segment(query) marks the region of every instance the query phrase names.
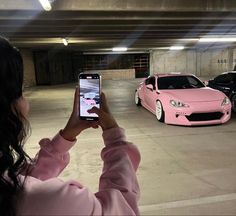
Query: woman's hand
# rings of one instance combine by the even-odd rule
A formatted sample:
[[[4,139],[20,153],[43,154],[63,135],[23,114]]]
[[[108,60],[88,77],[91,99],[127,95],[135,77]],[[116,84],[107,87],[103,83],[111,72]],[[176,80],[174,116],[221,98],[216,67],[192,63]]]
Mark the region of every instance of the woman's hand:
[[[62,131],[61,129],[60,135],[65,139],[70,141],[74,141],[79,133],[80,133],[84,130],[91,127],[94,128],[98,128],[98,122],[82,120],[80,120],[79,115],[79,108],[80,102],[79,98],[80,94],[79,92],[79,88],[76,88],[74,96],[74,101],[73,110],[71,115],[64,129]]]
[[[99,119],[98,124],[102,127],[103,131],[109,129],[113,128],[118,127],[118,125],[116,121],[110,112],[107,103],[106,98],[104,93],[102,93],[101,96],[101,109],[98,108],[94,106],[92,109],[88,110],[88,113],[96,113],[98,115]]]

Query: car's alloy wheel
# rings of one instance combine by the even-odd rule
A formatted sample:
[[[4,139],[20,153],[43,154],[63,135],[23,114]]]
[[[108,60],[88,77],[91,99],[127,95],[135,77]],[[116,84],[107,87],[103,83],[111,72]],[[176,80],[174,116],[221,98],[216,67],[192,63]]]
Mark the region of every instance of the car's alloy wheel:
[[[135,103],[138,107],[139,106],[141,105],[141,101],[138,94],[138,91],[135,91]]]
[[[231,99],[232,103],[232,109],[235,113],[236,111],[236,95],[233,95]]]
[[[162,105],[160,101],[158,100],[156,103],[156,116],[158,120],[158,121],[163,122],[164,122],[164,113]]]

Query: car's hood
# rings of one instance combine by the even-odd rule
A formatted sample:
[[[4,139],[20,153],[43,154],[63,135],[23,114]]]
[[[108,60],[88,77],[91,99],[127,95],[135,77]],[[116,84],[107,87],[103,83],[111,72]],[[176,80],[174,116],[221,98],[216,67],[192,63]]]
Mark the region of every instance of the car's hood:
[[[194,89],[184,89],[166,90],[162,90],[159,92],[167,94],[172,99],[176,99],[185,102],[201,102],[210,101],[223,100],[225,96],[222,92],[206,87],[202,88]]]

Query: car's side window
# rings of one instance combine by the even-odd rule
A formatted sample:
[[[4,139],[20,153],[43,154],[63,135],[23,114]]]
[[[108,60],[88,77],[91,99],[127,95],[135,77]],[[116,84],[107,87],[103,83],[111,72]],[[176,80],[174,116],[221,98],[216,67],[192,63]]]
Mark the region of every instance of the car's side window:
[[[145,85],[148,85],[149,83],[150,78],[147,78],[145,81]]]
[[[236,83],[236,74],[232,74],[233,78],[233,82]]]
[[[219,83],[225,78],[223,76],[225,75],[220,75],[218,76],[213,80],[217,83]]]
[[[217,83],[228,83],[232,81],[232,77],[228,74],[222,74],[224,75],[220,75],[213,80]]]
[[[188,80],[191,85],[196,86],[197,86],[198,83],[197,80],[191,77],[188,77]]]
[[[156,81],[155,76],[154,78],[153,76],[145,80],[145,85],[151,84],[152,85],[154,90],[156,89]]]
[[[153,86],[154,91],[156,88],[156,81],[155,77],[151,77],[150,82],[150,84],[154,85]]]

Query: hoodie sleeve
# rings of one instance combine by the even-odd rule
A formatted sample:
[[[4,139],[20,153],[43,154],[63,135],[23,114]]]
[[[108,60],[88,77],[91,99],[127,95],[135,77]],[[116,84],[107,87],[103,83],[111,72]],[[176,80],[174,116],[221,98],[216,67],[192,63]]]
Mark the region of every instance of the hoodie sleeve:
[[[35,164],[30,175],[37,178],[29,178],[25,193],[26,195],[23,203],[21,206],[21,215],[89,215],[107,215],[111,216],[126,215],[139,215],[138,205],[139,193],[140,193],[136,173],[140,160],[140,155],[138,149],[131,143],[126,141],[124,130],[121,128],[113,128],[103,132],[103,137],[105,145],[101,153],[101,157],[103,161],[103,170],[100,179],[98,192],[94,194],[89,190],[76,181],[72,181],[64,182],[51,176],[57,176],[63,169],[69,161],[68,149],[74,144],[64,140],[58,134],[52,141],[48,140],[41,140],[41,149]]]
[[[103,132],[103,136],[105,147],[101,153],[102,160],[104,161],[103,172],[100,178],[99,187],[99,192],[96,193],[96,197],[100,200],[102,207],[104,215],[138,215],[139,213],[137,204],[140,192],[138,183],[136,175],[136,171],[138,167],[140,160],[140,155],[138,150],[133,144],[126,141],[124,130],[121,128],[114,128]]]
[[[76,140],[72,142],[64,139],[60,134],[59,132],[55,137],[51,140],[47,138],[43,139],[39,142],[40,148],[40,150],[33,161],[34,162],[29,165],[27,175],[34,177],[41,180],[45,180],[56,177],[61,173],[68,164],[70,160],[70,156],[68,151],[70,150],[72,146],[76,143]]]

